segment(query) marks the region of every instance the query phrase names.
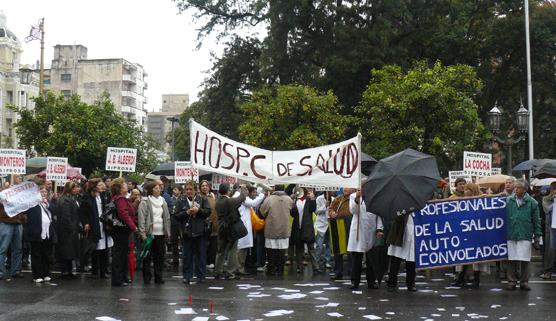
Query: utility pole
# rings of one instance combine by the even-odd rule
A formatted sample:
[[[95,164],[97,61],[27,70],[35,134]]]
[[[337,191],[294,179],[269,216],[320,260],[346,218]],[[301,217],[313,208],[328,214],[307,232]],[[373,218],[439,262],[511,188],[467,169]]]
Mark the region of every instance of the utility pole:
[[[526,46],[527,77],[527,95],[529,116],[528,125],[529,128],[528,133],[528,140],[529,159],[532,160],[534,159],[534,149],[533,126],[533,105],[532,90],[531,67],[530,44],[529,19],[529,0],[524,0],[525,20]]]

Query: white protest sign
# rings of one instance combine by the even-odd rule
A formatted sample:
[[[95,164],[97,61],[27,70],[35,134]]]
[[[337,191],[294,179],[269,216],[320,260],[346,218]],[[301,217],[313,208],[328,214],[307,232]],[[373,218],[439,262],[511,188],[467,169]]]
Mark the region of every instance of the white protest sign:
[[[63,157],[47,157],[46,176],[46,181],[55,181],[62,184],[65,184],[67,180],[68,159]]]
[[[211,185],[213,190],[217,190],[220,186],[220,184],[227,183],[231,185],[233,185],[238,182],[238,179],[235,177],[217,174],[212,174],[212,181]]]
[[[197,169],[191,166],[191,162],[175,161],[175,170],[174,177],[175,183],[180,184],[186,183],[188,181],[192,180],[198,183],[199,181],[199,173]]]
[[[361,157],[360,136],[351,139],[340,143],[302,150],[288,151],[269,151],[234,141],[212,131],[191,120],[190,125],[190,137],[191,159],[192,165],[197,168],[225,175],[243,178],[252,181],[269,185],[282,184],[311,184],[325,186],[338,186],[358,188],[360,184],[360,167]]]
[[[0,193],[0,199],[2,202],[6,213],[10,218],[29,209],[39,204],[41,200],[41,197],[38,186],[33,182],[25,182],[13,186],[1,192]]]
[[[471,176],[475,176],[482,177],[491,176],[492,159],[492,155],[487,153],[482,153],[464,151],[464,166],[463,171]]]
[[[501,168],[492,168],[491,173],[491,175],[501,175],[502,173],[502,172]]]
[[[106,165],[105,169],[108,171],[134,172],[135,172],[136,163],[137,159],[137,149],[130,148],[108,147],[107,152],[106,161]]]
[[[465,179],[467,183],[472,183],[472,177],[464,172],[465,171],[449,171],[449,181],[450,189],[451,193],[454,193],[455,189],[455,181],[459,178],[463,178]]]
[[[0,149],[0,174],[25,174],[26,170],[26,150],[6,149]]]

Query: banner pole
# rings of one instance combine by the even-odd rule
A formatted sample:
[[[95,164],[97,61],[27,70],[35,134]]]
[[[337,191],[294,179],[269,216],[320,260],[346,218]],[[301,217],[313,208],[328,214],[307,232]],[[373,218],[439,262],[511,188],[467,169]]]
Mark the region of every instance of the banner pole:
[[[119,178],[122,178],[123,177],[123,173],[121,170],[119,173]]]
[[[363,200],[362,195],[361,168],[362,164],[361,145],[361,135],[362,134],[358,133],[358,149],[359,158],[358,171],[359,173],[358,178],[359,190],[360,196],[357,210],[358,212],[357,223],[357,227],[356,240],[359,241],[359,237],[361,210],[361,203]]]

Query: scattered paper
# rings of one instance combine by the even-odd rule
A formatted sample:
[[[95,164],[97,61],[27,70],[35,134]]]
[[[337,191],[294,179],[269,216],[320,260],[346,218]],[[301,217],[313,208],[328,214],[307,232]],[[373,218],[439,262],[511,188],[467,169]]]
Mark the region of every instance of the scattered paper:
[[[535,303],[530,303],[527,305],[531,306],[535,306],[537,304]]]
[[[314,299],[324,301],[328,301],[329,299],[325,297],[317,297]]]
[[[421,289],[417,291],[423,293],[429,293],[434,291],[430,289]]]
[[[462,288],[460,287],[452,286],[449,286],[445,287],[445,289],[450,290],[458,290]]]
[[[343,315],[337,312],[332,312],[327,314],[331,317],[343,317]]]
[[[461,315],[459,314],[453,314],[450,316],[454,317],[458,317]]]
[[[328,283],[305,283],[301,284],[294,284],[294,286],[303,287],[314,287],[327,286],[331,285]]]
[[[364,315],[363,317],[370,320],[381,320],[382,318],[378,316],[374,315]]]
[[[246,296],[249,298],[258,298],[269,297],[272,295],[268,294],[250,294]]]
[[[97,317],[96,320],[101,321],[122,321],[111,317],[105,316],[100,316],[102,317]]]
[[[202,317],[198,316],[200,317],[196,317],[191,320],[193,321],[208,321],[209,319],[209,317]]]
[[[273,310],[275,311],[271,311],[263,315],[267,317],[271,317],[287,315],[291,314],[295,311],[291,310]]]
[[[447,310],[444,308],[437,308],[437,311],[441,311],[442,312]]]
[[[312,292],[308,292],[311,294],[321,294],[325,291],[310,291]]]
[[[456,307],[455,309],[460,311],[464,311],[465,309],[465,307]]]
[[[290,300],[295,299],[302,298],[306,296],[305,294],[297,293],[292,293],[294,294],[289,294],[279,295],[278,297],[285,300]]]
[[[366,310],[366,307],[358,307],[358,310]]]
[[[395,315],[395,312],[387,312],[384,314],[391,315]]]
[[[362,291],[352,291],[353,294],[362,294]]]
[[[185,315],[196,314],[192,308],[182,308],[178,310],[175,310],[175,314],[181,315]]]
[[[291,293],[297,293],[302,291],[295,289],[294,289],[285,289],[284,292]]]
[[[174,302],[173,302],[167,304],[170,306],[174,306],[178,304]]]
[[[318,308],[331,307],[337,307],[339,304],[340,303],[330,302],[325,305],[319,305],[315,306]]]
[[[128,302],[130,300],[126,298],[120,298],[120,301],[123,301]]]
[[[456,297],[458,296],[454,294],[442,294],[441,297],[445,298]]]
[[[230,319],[224,316],[217,316],[215,319],[218,321],[225,321]]]
[[[489,306],[494,309],[497,308],[501,307],[501,305],[494,305],[496,304]]]
[[[388,299],[381,299],[378,301],[383,302],[387,302],[390,300]]]
[[[341,288],[339,287],[325,287],[327,288],[323,288],[323,290],[338,290]]]
[[[222,290],[225,288],[223,287],[216,287],[212,286],[214,287],[208,287],[209,290]]]
[[[490,290],[490,291],[497,292],[499,292],[503,290],[500,288],[493,288],[491,289]]]

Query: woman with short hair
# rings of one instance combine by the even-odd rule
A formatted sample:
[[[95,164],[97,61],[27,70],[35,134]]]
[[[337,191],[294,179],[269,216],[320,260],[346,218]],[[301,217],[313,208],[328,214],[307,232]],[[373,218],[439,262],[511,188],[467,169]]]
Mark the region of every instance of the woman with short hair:
[[[140,236],[143,241],[147,239],[147,235],[152,234],[153,238],[151,248],[148,254],[143,260],[143,264],[142,268],[143,274],[143,280],[145,284],[149,284],[152,278],[151,269],[151,261],[154,261],[154,282],[160,285],[164,283],[163,277],[165,246],[165,241],[170,238],[170,216],[168,206],[161,194],[160,187],[154,182],[150,182],[145,187],[147,197],[143,199],[139,205],[138,216],[138,228]]]

